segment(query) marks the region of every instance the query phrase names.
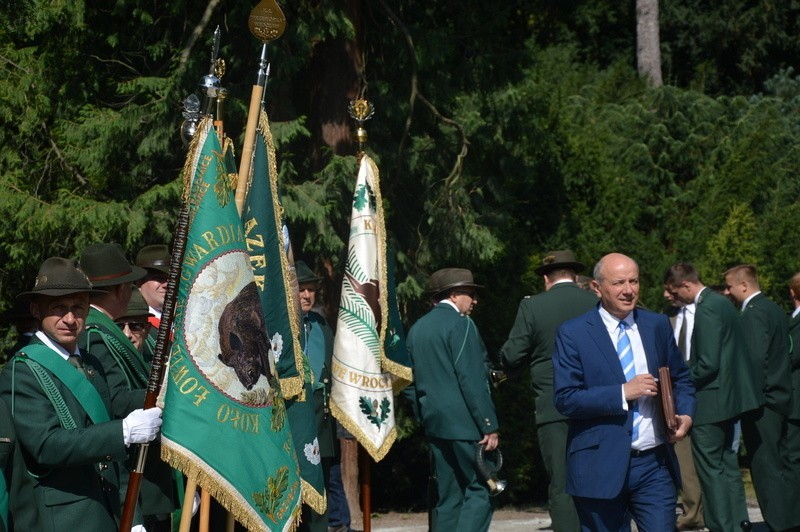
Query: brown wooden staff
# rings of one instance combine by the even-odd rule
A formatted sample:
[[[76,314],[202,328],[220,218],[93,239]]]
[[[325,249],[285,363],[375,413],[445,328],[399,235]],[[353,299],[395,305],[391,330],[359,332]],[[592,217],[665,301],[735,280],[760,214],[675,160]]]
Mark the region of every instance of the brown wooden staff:
[[[170,263],[167,286],[160,324],[157,335],[154,355],[152,361],[144,404],[144,410],[155,406],[161,387],[169,355],[172,327],[179,283],[188,233],[189,217],[189,205],[188,198],[184,196],[176,228],[174,244]],[[120,532],[130,532],[133,522],[146,457],[149,445],[144,443],[137,448],[137,457],[134,469],[131,471],[121,518]]]

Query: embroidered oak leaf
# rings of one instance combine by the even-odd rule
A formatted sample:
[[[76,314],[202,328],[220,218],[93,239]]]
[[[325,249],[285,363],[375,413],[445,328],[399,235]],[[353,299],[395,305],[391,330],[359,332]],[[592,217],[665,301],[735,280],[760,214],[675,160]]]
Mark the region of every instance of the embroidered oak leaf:
[[[256,505],[262,513],[268,517],[273,523],[277,523],[276,514],[280,506],[280,503],[289,487],[289,471],[288,466],[282,466],[277,471],[275,475],[267,477],[267,484],[263,491],[253,493],[253,498]]]
[[[373,191],[367,183],[358,187],[355,192],[353,203],[355,210],[361,211],[369,205],[369,206],[373,212],[377,210],[377,201]]]
[[[367,419],[379,429],[386,420],[391,410],[391,404],[388,398],[384,397],[379,406],[377,399],[373,399],[370,402],[369,398],[363,396],[359,398],[359,405],[362,412],[366,415]]]
[[[214,186],[214,191],[217,197],[219,203],[222,207],[226,206],[230,199],[230,191],[235,190],[237,175],[235,174],[231,174],[226,172],[223,153],[212,150],[216,160],[217,174],[217,181]]]

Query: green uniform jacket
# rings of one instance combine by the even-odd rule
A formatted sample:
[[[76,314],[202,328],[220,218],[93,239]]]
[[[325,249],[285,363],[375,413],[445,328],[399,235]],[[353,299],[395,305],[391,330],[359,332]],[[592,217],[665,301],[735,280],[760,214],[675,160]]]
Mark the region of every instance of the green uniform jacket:
[[[143,407],[148,374],[149,370],[145,367],[142,357],[109,316],[91,306],[85,324],[85,329],[78,341],[80,346],[96,358],[107,381],[111,395],[112,407],[112,418],[123,418],[132,411]],[[110,350],[109,345],[119,346],[115,353]]]
[[[478,441],[486,434],[498,432],[498,423],[488,384],[486,361],[486,349],[476,327],[470,318],[462,315],[447,303],[440,303],[411,327],[407,339],[407,345],[412,364],[419,414],[428,437],[452,440]]]
[[[98,360],[108,383],[112,399],[112,418],[123,418],[132,411],[143,407],[150,368],[141,355],[112,319],[92,306],[86,320],[85,329],[79,339],[79,343]],[[173,471],[160,457],[160,445],[157,441],[150,444],[141,481],[140,492],[140,506],[143,515],[167,514],[179,507],[181,494],[177,493]],[[126,487],[128,475],[126,470],[122,476],[123,488]],[[111,352],[110,346],[116,346],[115,353]],[[121,492],[120,497],[124,501],[125,493]]]
[[[764,404],[780,414],[788,414],[791,407],[791,375],[789,357],[789,335],[784,313],[779,306],[760,292],[748,302],[742,313],[742,320],[749,350],[758,363],[757,371],[751,375],[764,394]]]
[[[748,351],[740,315],[728,299],[707,288],[703,288],[698,299],[692,336],[690,362],[691,377],[696,389],[697,408],[694,420],[695,425],[714,423],[733,418],[744,412],[758,408],[764,401],[762,389],[757,386],[753,377],[757,369],[757,364]]]
[[[31,370],[22,362],[12,362],[6,365],[0,377],[0,396],[13,410],[16,432],[28,470],[39,478],[34,478],[33,499],[26,502],[25,511],[38,513],[41,531],[78,531],[109,532],[117,529],[119,512],[118,463],[126,458],[127,452],[123,439],[122,420],[114,420],[94,425],[78,401],[66,386],[48,371],[56,389],[60,392],[77,428],[71,430],[62,428],[53,405]],[[88,378],[110,411],[110,396],[106,381],[96,369],[97,361],[89,353],[81,352],[82,358]],[[15,520],[30,519],[29,515],[18,515]],[[42,343],[35,337],[30,343]]]
[[[330,412],[329,401],[332,383],[331,378],[331,373],[333,346],[333,332],[321,315],[312,311],[307,314],[307,318],[313,328],[321,331],[324,343],[324,362],[320,375],[315,375],[314,392],[313,391],[319,445],[321,457],[334,457],[336,453],[336,441],[334,419]]]
[[[528,296],[521,301],[514,324],[505,343],[501,349],[501,355],[505,364],[511,367],[527,362],[530,368],[532,385],[535,395],[536,421],[538,425],[555,421],[568,419],[557,412],[553,400],[553,374],[552,357],[555,350],[556,331],[563,322],[583,314],[595,306],[598,302],[596,295],[570,282],[554,284],[549,290],[534,296]]]
[[[790,349],[791,378],[792,390],[792,406],[788,418],[794,420],[800,420],[800,313],[796,317],[789,317]]]
[[[34,497],[34,478],[28,474],[17,439],[12,416],[8,406],[4,401],[0,400],[0,465],[5,482],[7,492],[14,495],[9,501],[8,529],[0,520],[0,531],[12,530],[21,531],[35,531],[41,529],[38,513],[30,510],[29,506]]]

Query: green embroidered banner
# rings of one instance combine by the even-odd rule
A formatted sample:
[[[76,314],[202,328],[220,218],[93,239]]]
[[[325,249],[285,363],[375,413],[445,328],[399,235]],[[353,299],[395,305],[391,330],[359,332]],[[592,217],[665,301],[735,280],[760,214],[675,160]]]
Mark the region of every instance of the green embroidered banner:
[[[300,316],[297,282],[291,245],[278,190],[275,149],[266,113],[262,111],[257,134],[252,176],[243,213],[246,241],[266,324],[276,361],[276,368],[282,390],[287,402],[287,413],[303,482],[303,501],[318,513],[325,513],[326,503],[314,405],[307,362],[300,344]]]
[[[301,485],[297,460],[286,420],[286,413],[275,370],[274,361],[246,246],[244,229],[235,207],[233,187],[216,133],[207,118],[198,127],[184,167],[184,178],[189,178],[188,190],[191,212],[190,227],[180,283],[175,319],[175,332],[166,384],[162,434],[162,457],[172,466],[194,479],[250,530],[294,530],[300,511]]]

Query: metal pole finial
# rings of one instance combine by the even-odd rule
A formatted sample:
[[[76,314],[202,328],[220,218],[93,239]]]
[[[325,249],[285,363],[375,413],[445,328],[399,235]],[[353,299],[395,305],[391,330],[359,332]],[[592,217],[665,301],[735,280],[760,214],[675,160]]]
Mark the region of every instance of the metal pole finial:
[[[356,140],[358,144],[358,153],[363,155],[364,147],[368,137],[367,133],[363,126],[366,121],[372,118],[376,109],[373,104],[364,98],[351,101],[348,106],[348,115],[355,120],[357,124],[356,135]]]

